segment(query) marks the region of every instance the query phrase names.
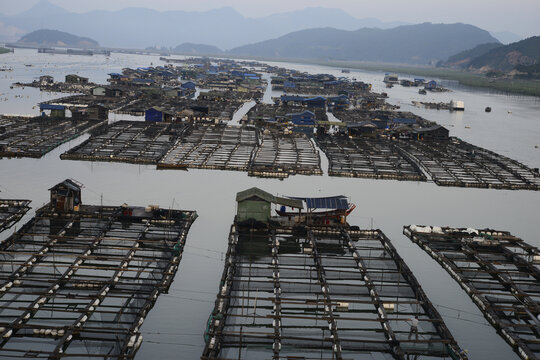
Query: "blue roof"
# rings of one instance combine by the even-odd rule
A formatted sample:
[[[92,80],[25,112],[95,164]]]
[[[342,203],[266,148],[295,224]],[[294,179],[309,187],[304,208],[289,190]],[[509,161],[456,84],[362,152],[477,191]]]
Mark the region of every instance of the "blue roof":
[[[294,116],[309,115],[314,116],[316,115],[312,112],[308,110],[305,110],[299,113],[291,113],[284,115],[287,116]]]
[[[197,85],[193,82],[189,81],[186,82],[181,84],[181,87],[184,88],[193,88],[193,90],[196,86]]]
[[[323,83],[326,85],[338,85],[344,82],[340,80],[332,80],[334,81],[328,81]]]
[[[283,102],[294,101],[301,102],[305,100],[305,98],[300,96],[284,95],[281,96],[281,101]]]
[[[65,110],[65,106],[61,105],[45,104],[40,104],[40,110]]]
[[[338,196],[330,197],[313,198],[291,197],[290,198],[299,200],[303,200],[306,204],[307,208],[312,209],[349,209],[349,204],[346,197],[342,195]]]
[[[316,97],[305,99],[304,101],[308,102],[309,100],[309,102],[316,101],[326,101],[326,98],[325,98],[321,96],[316,96]]]
[[[110,73],[107,75],[112,76],[122,76],[122,74],[118,73]]]

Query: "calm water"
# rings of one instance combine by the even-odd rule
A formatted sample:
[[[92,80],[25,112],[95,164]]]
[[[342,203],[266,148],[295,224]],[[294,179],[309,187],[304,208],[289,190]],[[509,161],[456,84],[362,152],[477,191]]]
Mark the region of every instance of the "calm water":
[[[178,272],[169,293],[161,296],[142,327],[144,341],[136,358],[193,359],[199,358],[203,348],[203,334],[208,316],[213,307],[223,266],[229,228],[235,214],[235,193],[255,185],[273,193],[303,196],[347,195],[358,207],[349,218],[350,223],[366,228],[373,226],[382,229],[391,239],[404,259],[408,263],[426,292],[443,316],[448,326],[462,347],[469,350],[470,359],[518,359],[511,349],[495,332],[468,297],[440,266],[402,234],[402,225],[415,224],[485,227],[507,230],[535,245],[540,246],[537,228],[540,192],[450,188],[438,187],[430,183],[421,183],[340,178],[296,176],[283,180],[249,178],[246,173],[202,170],[178,171],[156,171],[154,167],[123,164],[61,161],[58,155],[82,141],[84,137],[62,146],[40,159],[0,159],[0,188],[2,197],[29,198],[34,209],[48,201],[48,188],[66,178],[72,177],[85,184],[82,201],[88,204],[120,204],[124,202],[133,205],[158,204],[162,206],[196,210],[200,216],[192,227]],[[382,73],[351,71],[347,76],[373,83],[375,91],[388,91],[392,103],[449,127],[451,134],[519,160],[533,167],[540,167],[540,151],[533,146],[540,143],[540,103],[537,98],[491,94],[485,91],[459,87],[451,83],[445,85],[453,88],[453,92],[423,96],[417,95],[417,88],[384,88]],[[78,73],[95,82],[104,82],[109,72],[118,72],[121,68],[162,64],[158,57],[114,54],[108,59],[101,55],[92,57],[38,54],[33,50],[18,50],[13,54],[1,55],[0,67],[14,67],[14,72],[0,72],[0,97],[9,99],[0,103],[0,113],[39,114],[33,107],[37,102],[56,96],[41,93],[35,89],[8,89],[13,81],[30,81],[43,74],[50,74],[59,80],[69,73]],[[464,113],[419,109],[409,105],[412,99],[428,101],[464,100],[466,108]],[[286,66],[312,72],[326,72],[341,76],[340,69],[292,64]],[[486,105],[494,110],[489,114],[483,113]],[[34,214],[30,211],[23,223]],[[327,162],[322,153],[325,172]]]

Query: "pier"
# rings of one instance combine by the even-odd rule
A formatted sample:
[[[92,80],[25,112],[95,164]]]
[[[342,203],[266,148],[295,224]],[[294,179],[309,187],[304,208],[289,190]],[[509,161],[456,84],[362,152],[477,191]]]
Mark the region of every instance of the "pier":
[[[538,267],[540,260],[540,253],[539,249],[526,243],[521,239],[508,232],[488,229],[454,228],[410,225],[404,227],[403,233],[424,250],[443,267],[471,298],[489,322],[522,359],[540,359],[540,349],[538,341],[540,322],[537,316],[540,314],[540,307],[538,300],[540,285],[540,271]]]

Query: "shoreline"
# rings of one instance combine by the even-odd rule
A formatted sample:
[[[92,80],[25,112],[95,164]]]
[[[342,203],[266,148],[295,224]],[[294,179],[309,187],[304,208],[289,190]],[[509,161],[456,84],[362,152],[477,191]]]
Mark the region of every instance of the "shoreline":
[[[171,52],[165,53],[147,50],[100,47],[112,52],[125,53],[132,53],[145,52],[159,56],[172,57],[176,55],[192,57],[206,57],[225,58],[245,60],[294,63],[306,65],[313,65],[326,66],[335,68],[371,71],[391,72],[417,76],[439,78],[445,80],[457,81],[459,84],[467,86],[488,89],[498,92],[507,94],[540,97],[540,81],[536,80],[512,79],[490,79],[482,75],[453,69],[430,67],[423,65],[396,64],[390,63],[377,63],[348,60],[318,60],[287,58],[275,58],[251,56],[246,56],[226,53],[216,54],[191,54]],[[2,54],[2,47],[0,47],[0,54]]]

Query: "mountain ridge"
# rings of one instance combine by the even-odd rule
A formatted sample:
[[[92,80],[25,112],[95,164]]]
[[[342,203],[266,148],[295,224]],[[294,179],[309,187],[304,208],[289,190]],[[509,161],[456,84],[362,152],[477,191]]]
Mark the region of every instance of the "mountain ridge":
[[[238,55],[261,57],[280,57],[304,59],[319,59],[394,62],[395,63],[425,64],[444,59],[459,52],[483,43],[499,41],[486,31],[471,25],[459,23],[453,24],[438,24],[425,23],[414,25],[405,25],[392,29],[365,28],[354,31],[348,31],[331,28],[321,28],[296,31],[278,38],[247,45],[232,49],[230,53]]]
[[[56,46],[84,48],[94,48],[99,47],[99,43],[91,38],[74,35],[69,33],[56,30],[40,29],[27,34],[20,38],[17,42],[19,44],[47,47]]]
[[[0,33],[0,41],[11,42],[16,40],[20,35],[43,28],[49,28],[75,34],[83,34],[99,42],[102,46],[131,48],[162,47],[170,47],[184,43],[207,44],[223,49],[232,49],[243,45],[276,38],[292,32],[309,28],[328,27],[351,31],[366,27],[386,29],[406,24],[402,22],[386,22],[371,18],[357,18],[340,9],[317,7],[310,7],[300,10],[279,13],[261,17],[245,17],[233,8],[227,7],[204,11],[161,11],[138,7],[131,7],[119,10],[95,10],[83,13],[69,12],[45,0],[41,0],[36,6],[26,11],[12,16],[0,15],[0,28],[10,28],[9,32]],[[205,31],[186,31],[204,26]]]
[[[510,71],[514,69],[518,66],[528,66],[535,65],[540,63],[540,36],[534,36],[529,38],[507,45],[493,49],[475,58],[471,62],[470,67],[476,69],[504,71]]]

